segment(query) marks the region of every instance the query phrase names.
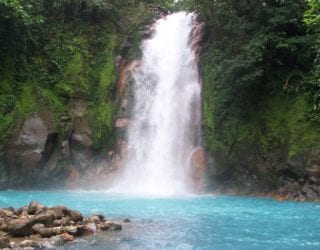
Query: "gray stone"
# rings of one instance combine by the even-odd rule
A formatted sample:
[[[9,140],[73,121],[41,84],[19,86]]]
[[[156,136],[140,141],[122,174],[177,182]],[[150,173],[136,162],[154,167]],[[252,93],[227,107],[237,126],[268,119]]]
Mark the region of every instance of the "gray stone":
[[[78,234],[78,228],[75,226],[67,226],[66,228],[65,226],[63,231],[67,232],[67,233],[72,235],[75,236]]]
[[[46,226],[51,226],[55,218],[55,214],[52,211],[48,210],[46,211],[45,211],[35,215],[32,219],[33,225],[39,223],[44,224]]]
[[[10,220],[8,224],[8,233],[12,236],[29,236],[33,233],[32,226],[37,223],[35,223],[31,222],[33,221],[29,219],[13,219],[15,220]]]
[[[77,222],[81,221],[83,220],[83,216],[80,212],[75,210],[71,210],[64,206],[55,206],[57,207],[53,207],[49,208],[49,211],[51,211],[54,213],[55,217],[55,219],[59,219],[58,220],[62,219],[66,217],[69,217],[72,221]]]
[[[67,216],[68,212],[69,209],[67,207],[63,206],[57,206],[49,208],[49,211],[52,211],[54,213],[55,217],[55,219],[61,219],[66,216]]]
[[[9,221],[8,226],[8,231],[10,235],[15,236],[29,236],[33,233],[33,229],[32,227],[36,224],[40,223],[46,225],[51,225],[54,219],[54,214],[48,210],[37,215],[34,215],[28,218],[21,219],[21,218],[17,219],[13,219]]]
[[[25,206],[21,207],[16,211],[18,215],[22,215],[23,212],[25,214],[23,215],[28,215],[28,206]]]
[[[83,216],[79,211],[73,210],[68,210],[70,211],[69,215],[71,219],[75,222],[83,221]]]
[[[117,224],[113,222],[109,221],[104,221],[106,222],[101,223],[100,228],[103,231],[115,231],[122,230],[122,226],[119,224]]]
[[[309,182],[312,184],[319,184],[320,182],[319,178],[318,178],[315,176],[310,176],[312,177],[308,177]]]
[[[56,232],[58,231],[52,228],[47,228],[43,227],[45,228],[40,228],[38,231],[38,233],[41,237],[46,238],[51,238],[51,237],[56,235],[60,233]]]
[[[125,223],[131,223],[131,220],[127,218],[122,221]]]
[[[313,165],[307,168],[307,172],[309,176],[311,176],[320,177],[320,165],[316,164],[313,164]]]
[[[74,236],[67,233],[64,233],[58,236],[62,238],[64,242],[70,242],[74,240]]]
[[[304,185],[302,189],[302,191],[307,199],[314,200],[319,198],[317,194],[307,185]]]
[[[64,241],[61,237],[57,236],[52,236],[49,240],[50,244],[51,244],[56,247],[62,246],[64,243]]]
[[[15,126],[12,131],[10,136],[7,141],[4,154],[5,156],[6,165],[10,174],[9,183],[8,183],[11,188],[19,188],[32,187],[39,182],[44,182],[49,175],[52,180],[54,171],[51,167],[55,165],[54,162],[58,160],[58,156],[56,159],[52,158],[54,152],[55,152],[57,133],[53,132],[55,127],[53,114],[49,111],[45,111],[41,115],[41,117],[33,115],[29,117],[24,121],[22,119],[17,121]],[[50,163],[50,167],[47,167],[47,163]]]
[[[31,201],[28,207],[28,213],[32,215],[33,214],[34,214],[45,211],[47,208],[47,207],[40,203],[35,201]]]
[[[96,223],[100,223],[101,221],[100,217],[96,215],[94,215],[88,218],[90,219],[87,219],[91,222]]]
[[[78,226],[78,236],[86,236],[94,234],[97,230],[97,227],[95,223],[89,223],[85,225],[82,225]]]
[[[40,223],[33,225],[32,228],[35,233],[38,233],[40,230],[41,229],[45,227],[45,225]]]
[[[15,216],[15,215],[12,211],[5,209],[0,209],[0,217],[3,218],[10,218]]]
[[[25,247],[23,248],[27,247],[36,248],[40,248],[40,246],[36,241],[30,240],[26,240],[22,242],[18,245],[21,247]]]

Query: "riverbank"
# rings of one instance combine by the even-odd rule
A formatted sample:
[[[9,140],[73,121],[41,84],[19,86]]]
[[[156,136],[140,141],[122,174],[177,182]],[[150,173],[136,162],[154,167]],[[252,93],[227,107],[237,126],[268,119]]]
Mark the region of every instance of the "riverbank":
[[[21,207],[17,209],[11,207],[0,209],[0,249],[28,249],[49,248],[53,249],[62,245],[73,242],[75,238],[89,236],[102,231],[117,231],[122,230],[122,225],[108,219],[103,215],[99,214],[92,215],[88,217],[84,217],[79,211],[68,208],[64,206],[58,206],[48,207],[38,202],[32,201],[29,205]],[[123,223],[128,223],[131,221],[127,219]]]
[[[249,188],[245,188],[241,189],[237,187],[222,188],[218,188],[211,192],[210,193],[214,195],[241,196],[246,196],[260,198],[270,198],[277,201],[284,201],[307,202],[320,202],[320,187],[316,185],[307,185],[309,184],[301,185],[298,183],[293,183],[290,185],[282,186],[277,189],[273,191],[257,191],[260,189],[253,190]]]

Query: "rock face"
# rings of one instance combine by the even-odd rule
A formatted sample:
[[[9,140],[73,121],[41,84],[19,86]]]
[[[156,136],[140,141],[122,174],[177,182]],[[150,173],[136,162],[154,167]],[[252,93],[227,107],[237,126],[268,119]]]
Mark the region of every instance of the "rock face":
[[[204,149],[205,148],[199,147],[193,153],[191,157],[191,175],[195,186],[195,190],[199,190],[197,191],[203,190],[203,189],[205,185],[205,177],[207,169],[207,164],[206,153]]]
[[[17,123],[2,152],[0,149],[0,189],[13,188],[40,188],[57,187],[78,188],[85,185],[86,187],[99,188],[98,180],[106,177],[109,173],[115,169],[111,158],[106,151],[97,152],[93,147],[92,136],[92,130],[89,122],[85,115],[87,106],[87,102],[82,100],[72,100],[70,106],[70,116],[66,115],[61,117],[57,124],[51,111],[46,111],[40,114],[33,114]]]
[[[15,242],[16,237],[27,237],[32,236],[32,238],[25,240],[19,244],[19,247],[28,248],[49,248],[53,246],[59,246],[67,242],[72,242],[75,237],[79,237],[87,235],[91,235],[99,231],[117,231],[122,229],[121,225],[106,219],[103,215],[94,215],[86,219],[85,219],[81,213],[63,206],[47,207],[37,202],[32,201],[29,205],[16,210],[12,209],[0,209],[0,236],[0,247],[3,248],[10,247],[13,245],[18,245]],[[34,237],[37,235],[41,237]]]
[[[82,170],[87,168],[90,166],[93,154],[92,149],[91,147],[93,143],[92,144],[91,136],[92,132],[88,120],[83,118],[77,118],[74,123],[74,130],[71,139],[71,159],[73,163],[73,165]]]
[[[6,159],[7,163],[10,167],[10,182],[11,186],[24,186],[25,182],[28,182],[28,179],[32,179],[37,178],[37,168],[39,168],[45,152],[46,143],[48,138],[49,132],[48,128],[40,117],[30,117],[22,124],[22,128],[14,134],[6,148]]]
[[[216,151],[215,158],[216,171],[212,171],[210,190],[216,193],[221,193],[235,195],[246,195],[269,196],[279,200],[314,201],[320,201],[320,191],[319,187],[320,181],[320,165],[319,152],[310,152],[308,154],[297,156],[291,159],[287,159],[287,151],[284,149],[275,149],[267,155],[261,156],[256,148],[251,150],[254,152],[243,152],[238,163],[228,161]]]

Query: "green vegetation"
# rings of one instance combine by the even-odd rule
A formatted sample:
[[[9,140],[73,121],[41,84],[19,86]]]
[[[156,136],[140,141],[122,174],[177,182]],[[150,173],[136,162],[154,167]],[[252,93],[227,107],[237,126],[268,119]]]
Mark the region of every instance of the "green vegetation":
[[[58,82],[56,86],[57,91],[61,96],[74,97],[80,96],[79,97],[88,95],[89,90],[88,67],[86,58],[79,52],[76,52],[69,64],[67,64],[64,74],[63,79]]]
[[[36,112],[37,111],[37,107],[36,98],[33,92],[33,87],[30,85],[25,85],[22,90],[21,93],[21,95],[17,103],[16,104],[16,108],[18,115],[24,118],[26,118],[24,117],[32,112]]]
[[[314,40],[313,47],[316,52],[316,56],[313,67],[310,72],[307,76],[306,79],[309,96],[310,107],[309,118],[312,122],[318,129],[320,132],[320,71],[320,2],[315,0],[307,0],[309,7],[306,12],[304,16],[304,20],[306,24],[308,29],[312,32],[313,31],[316,35]]]
[[[320,145],[317,139],[320,135],[319,126],[320,119],[319,106],[320,87],[319,76],[319,45],[316,28],[319,28],[319,1],[308,0],[310,8],[302,1],[289,0],[283,1],[218,0],[214,1],[204,0],[192,1],[185,1],[190,9],[199,13],[200,19],[206,23],[203,62],[202,68],[204,85],[204,137],[207,148],[215,155],[223,155],[224,160],[218,164],[223,172],[227,168],[235,169],[241,166],[260,176],[265,175],[265,169],[261,170],[256,165],[263,164],[269,165],[271,171],[267,174],[272,175],[272,161],[285,162],[301,155],[305,155],[313,149],[319,149]],[[272,159],[274,154],[282,155],[279,159]]]
[[[73,125],[70,103],[74,100],[81,99],[88,103],[86,114],[91,123],[94,143],[97,148],[112,144],[113,122],[115,111],[115,94],[117,77],[115,67],[115,56],[119,55],[128,60],[138,56],[141,37],[140,31],[142,26],[150,23],[154,15],[149,4],[165,4],[169,6],[172,1],[106,0],[45,0],[0,0],[0,112],[0,144],[4,143],[7,136],[18,118],[26,119],[32,112],[40,115],[44,111],[50,111],[54,114],[56,130],[67,137]],[[61,116],[64,120],[61,124]]]

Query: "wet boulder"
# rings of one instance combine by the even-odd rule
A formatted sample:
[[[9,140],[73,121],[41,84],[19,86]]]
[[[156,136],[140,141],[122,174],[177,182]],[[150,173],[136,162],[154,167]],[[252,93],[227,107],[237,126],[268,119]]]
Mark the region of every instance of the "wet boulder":
[[[55,247],[59,247],[63,245],[65,243],[63,239],[59,236],[52,236],[48,241],[51,246]]]
[[[54,219],[54,215],[51,211],[46,211],[39,214],[30,216],[31,217],[24,218],[21,217],[17,219],[11,219],[8,223],[7,232],[12,236],[29,236],[33,233],[33,229],[32,227],[36,224],[43,224],[48,226],[51,225]]]
[[[0,218],[6,218],[4,219],[15,217],[16,215],[15,216],[14,212],[11,211],[6,209],[0,209]]]
[[[68,233],[69,234],[74,235],[72,236],[77,236],[78,234],[78,230],[77,226],[66,226],[68,227],[64,227],[63,230],[63,231]]]
[[[25,240],[19,244],[20,247],[25,248],[40,248],[40,244],[38,242],[31,240]]]
[[[50,210],[48,211],[52,211],[56,217],[54,218],[59,220],[64,218],[69,217],[71,221],[78,222],[83,220],[83,216],[80,212],[75,210],[71,210],[64,206],[56,206],[48,209]]]
[[[39,213],[44,211],[47,210],[47,207],[38,202],[34,201],[33,201],[29,204],[27,212],[31,215]]]
[[[32,220],[28,219],[15,219],[9,221],[7,230],[10,235],[13,236],[21,236],[21,237],[25,236],[29,236],[33,233],[32,226],[37,223],[32,223]]]
[[[26,206],[22,206],[24,207],[19,207],[21,208],[17,209],[16,214],[21,216],[22,215],[27,216],[28,214],[28,208],[30,207]]]
[[[103,217],[101,217],[97,215],[92,215],[94,216],[90,216],[88,220],[90,221],[88,222],[99,223],[105,218]]]
[[[53,236],[57,235],[62,234],[64,230],[60,227],[49,228],[43,227],[45,228],[41,228],[38,232],[39,235],[43,238],[51,238]]]
[[[74,236],[71,235],[67,233],[64,233],[58,236],[65,242],[70,242],[74,240]]]
[[[55,218],[55,214],[51,211],[47,210],[48,211],[45,211],[35,215],[35,216],[31,218],[33,225],[39,223],[44,224],[46,226],[51,226]]]
[[[36,233],[38,233],[40,230],[41,229],[45,227],[45,225],[40,223],[38,223],[32,226],[32,230]]]
[[[83,216],[79,211],[73,210],[69,210],[69,217],[75,222],[83,221]]]
[[[95,233],[96,233],[97,229],[97,225],[94,223],[89,223],[87,224],[78,226],[78,232],[79,236],[86,236],[91,235]]]
[[[118,224],[111,221],[106,221],[100,224],[100,229],[103,231],[117,231],[122,230],[122,228],[121,224]]]
[[[123,223],[131,223],[131,220],[127,218],[123,220]]]

